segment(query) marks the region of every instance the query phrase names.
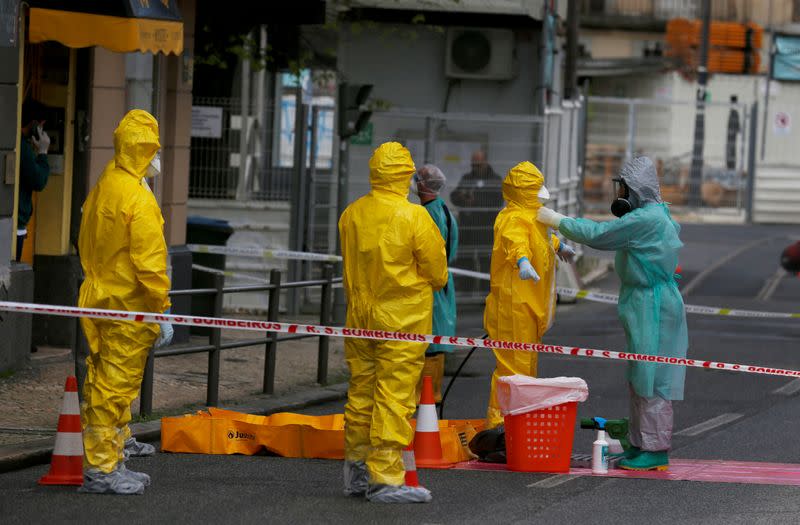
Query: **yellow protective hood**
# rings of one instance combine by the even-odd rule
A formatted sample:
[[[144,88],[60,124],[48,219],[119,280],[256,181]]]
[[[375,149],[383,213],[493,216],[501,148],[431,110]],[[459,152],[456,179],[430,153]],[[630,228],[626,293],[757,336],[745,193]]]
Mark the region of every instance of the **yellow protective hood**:
[[[538,199],[537,195],[544,183],[544,176],[534,164],[528,161],[524,161],[512,168],[508,173],[503,182],[503,194],[504,198],[509,205],[516,205],[523,208],[530,209],[537,209],[542,206]]]
[[[416,171],[415,165],[408,149],[396,142],[387,142],[378,147],[374,152],[369,162],[370,174],[370,182],[372,189],[388,191],[403,197],[408,197],[411,178]]]
[[[114,139],[115,155],[114,160],[116,167],[124,170],[140,179],[146,176],[148,166],[160,148],[158,123],[152,115],[143,110],[136,109],[127,113],[120,122],[114,133]]]

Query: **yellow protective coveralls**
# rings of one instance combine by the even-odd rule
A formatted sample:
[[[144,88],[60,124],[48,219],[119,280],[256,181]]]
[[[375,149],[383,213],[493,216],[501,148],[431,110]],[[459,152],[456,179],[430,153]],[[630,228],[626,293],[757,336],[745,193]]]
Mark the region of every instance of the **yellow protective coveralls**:
[[[163,219],[154,195],[141,183],[149,164],[160,148],[158,126],[154,117],[143,110],[133,110],[124,117],[114,133],[115,158],[107,166],[84,204],[79,239],[79,251],[85,279],[81,287],[78,303],[81,307],[162,313],[170,307],[168,295],[170,283],[167,273],[167,249],[163,233]],[[87,374],[83,390],[84,398],[81,411],[85,454],[84,467],[108,473],[114,470],[123,456],[124,440],[129,436],[130,406],[138,394],[148,354],[159,334],[159,325],[83,318],[81,322],[91,352],[86,360]]]
[[[427,211],[421,206],[408,202],[407,197],[415,167],[408,150],[398,143],[385,143],[376,149],[369,163],[371,191],[348,206],[339,221],[347,310],[346,326],[380,330],[431,334],[433,293],[449,281],[444,240]],[[427,343],[419,342],[367,340],[347,338],[345,342],[345,354],[351,375],[345,412],[345,458],[350,461],[365,461],[371,484],[404,485],[402,450],[413,440],[413,431],[409,421],[416,408],[415,390],[422,370]]]
[[[527,161],[519,164],[509,171],[503,182],[503,195],[507,205],[497,216],[494,227],[494,238],[490,274],[490,293],[486,300],[484,326],[490,339],[532,343],[539,342],[551,325],[554,316],[556,297],[555,285],[556,263],[556,252],[560,246],[559,241],[545,224],[536,221],[537,212],[541,205],[536,195],[544,182],[543,175],[535,165]],[[499,377],[518,374],[536,376],[537,354],[530,352],[495,349],[496,365],[492,378],[486,427],[492,428],[503,423],[496,396],[496,382]],[[517,262],[523,257],[527,257],[540,278],[538,282],[519,279]]]

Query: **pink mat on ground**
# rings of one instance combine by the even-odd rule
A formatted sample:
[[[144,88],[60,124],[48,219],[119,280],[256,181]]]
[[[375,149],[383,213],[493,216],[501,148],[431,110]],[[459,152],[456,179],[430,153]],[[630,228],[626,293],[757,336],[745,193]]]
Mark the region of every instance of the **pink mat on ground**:
[[[720,460],[697,460],[675,459],[670,461],[670,468],[667,472],[651,471],[642,472],[617,469],[610,470],[608,474],[596,476],[603,477],[684,481],[699,481],[704,482],[785,485],[800,486],[800,464],[763,463]],[[507,469],[506,465],[483,463],[476,461],[457,463],[454,468],[464,470],[502,471],[513,472]],[[584,468],[571,468],[569,475],[592,476],[591,470]]]

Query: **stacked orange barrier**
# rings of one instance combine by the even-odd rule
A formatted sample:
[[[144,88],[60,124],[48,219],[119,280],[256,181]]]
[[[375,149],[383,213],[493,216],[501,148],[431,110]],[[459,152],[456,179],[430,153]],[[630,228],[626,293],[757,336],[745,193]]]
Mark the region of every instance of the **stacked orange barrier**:
[[[757,73],[760,68],[760,56],[758,52],[762,45],[763,37],[763,28],[754,23],[711,22],[709,33],[710,42],[708,68],[710,73]],[[698,51],[702,32],[702,22],[698,20],[679,19],[670,20],[667,25],[666,41],[668,46],[667,55],[677,58],[690,68],[695,69],[699,63]]]
[[[708,64],[708,68],[709,72],[726,73],[757,73],[760,67],[760,55],[756,53],[750,53],[750,62],[745,65],[746,53],[740,50],[721,48],[709,49]],[[697,53],[692,53],[686,56],[687,65],[695,69],[699,66],[699,58]]]
[[[753,23],[742,24],[742,23],[712,21],[710,25],[710,46],[715,47],[726,47],[743,49],[745,48],[758,49],[762,48],[763,34],[763,28],[757,24]],[[667,43],[671,45],[674,43],[699,48],[702,31],[702,22],[698,20],[690,20],[679,18],[671,20],[667,23]],[[748,43],[748,32],[750,34]]]

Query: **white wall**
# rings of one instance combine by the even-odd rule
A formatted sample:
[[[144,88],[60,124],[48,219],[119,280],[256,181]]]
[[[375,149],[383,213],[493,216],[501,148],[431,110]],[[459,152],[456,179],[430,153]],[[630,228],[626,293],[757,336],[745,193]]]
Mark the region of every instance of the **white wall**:
[[[339,69],[349,83],[370,83],[374,85],[371,97],[391,102],[393,110],[420,110],[431,113],[443,112],[449,79],[445,77],[445,58],[446,34],[412,26],[403,26],[391,33],[389,26],[378,25],[373,29],[357,34],[343,30],[340,36],[338,60]],[[540,34],[538,29],[516,32],[517,77],[508,81],[463,80],[453,85],[447,110],[452,113],[479,113],[521,115],[532,115],[536,107],[535,96],[539,73],[538,51]],[[539,124],[490,124],[450,120],[437,137],[453,143],[484,144],[489,162],[501,176],[512,166],[523,160],[534,160],[535,142],[539,140]],[[382,116],[378,113],[373,116],[374,135],[372,145],[351,145],[349,161],[349,201],[353,200],[369,191],[367,162],[373,151],[382,141],[415,138],[422,140],[425,136],[425,118],[403,118]],[[446,163],[451,172],[444,171],[449,179],[449,190],[456,186],[465,166],[469,166],[469,148],[451,147],[447,153],[443,150],[429,160]],[[418,166],[425,161],[419,149],[414,159]],[[415,36],[408,35],[411,29]]]
[[[593,59],[606,59],[619,58],[642,57],[646,44],[653,46],[656,42],[660,43],[662,50],[665,45],[664,41],[665,33],[640,32],[617,30],[603,30],[581,29],[579,36],[579,40],[585,47]]]

